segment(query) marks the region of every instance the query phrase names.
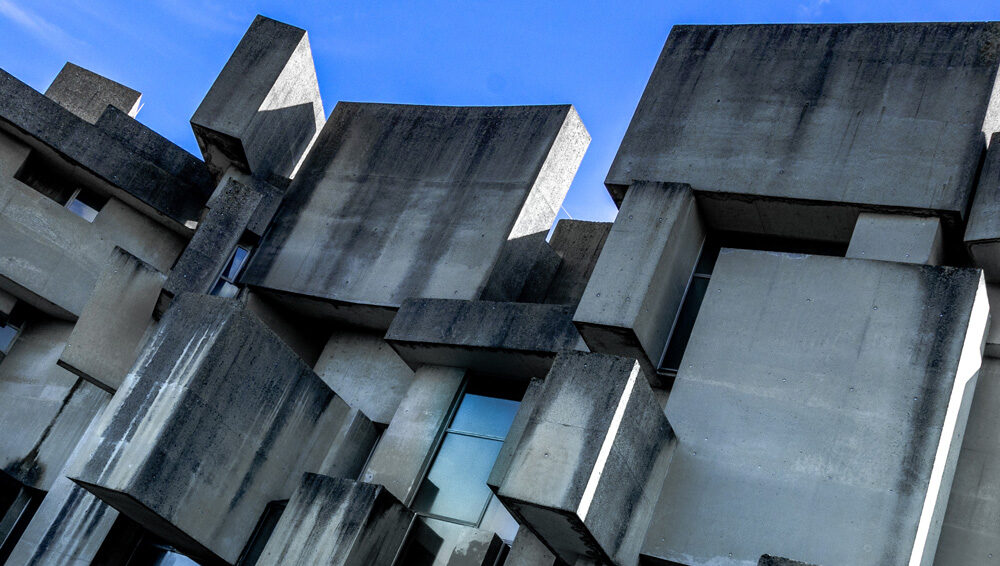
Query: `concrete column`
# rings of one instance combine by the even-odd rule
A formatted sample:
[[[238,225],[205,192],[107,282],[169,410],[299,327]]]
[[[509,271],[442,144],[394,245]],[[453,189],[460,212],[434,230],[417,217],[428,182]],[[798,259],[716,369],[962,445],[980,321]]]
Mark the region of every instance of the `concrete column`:
[[[853,258],[933,265],[941,265],[943,253],[943,238],[940,219],[931,217],[921,217],[893,214],[880,214],[863,212],[859,216],[846,254],[847,258]]]

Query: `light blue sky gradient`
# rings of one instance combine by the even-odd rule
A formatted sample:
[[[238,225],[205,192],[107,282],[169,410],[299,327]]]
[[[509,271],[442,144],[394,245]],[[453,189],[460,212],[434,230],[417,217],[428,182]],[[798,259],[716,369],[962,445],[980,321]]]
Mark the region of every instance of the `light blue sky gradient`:
[[[468,105],[575,104],[593,139],[560,215],[610,221],[616,211],[602,183],[671,25],[683,23],[857,22],[882,21],[963,21],[1000,19],[1000,1],[915,0],[907,2],[821,0],[737,2],[656,2],[652,1],[578,2],[383,2],[132,0],[0,0],[0,66],[42,92],[68,60],[144,92],[139,120],[196,155],[200,156],[188,120],[257,12],[308,30],[327,114],[338,100],[423,104]]]

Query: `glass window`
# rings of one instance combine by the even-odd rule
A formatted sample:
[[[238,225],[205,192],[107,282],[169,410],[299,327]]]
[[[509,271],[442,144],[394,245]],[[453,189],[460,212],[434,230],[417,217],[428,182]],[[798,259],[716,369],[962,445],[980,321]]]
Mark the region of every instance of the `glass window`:
[[[674,321],[670,335],[659,364],[658,373],[669,375],[674,375],[678,371],[683,354],[691,335],[696,318],[708,288],[711,274],[718,257],[720,250],[718,243],[710,239],[705,242],[682,301],[681,307]]]
[[[67,209],[89,222],[93,222],[96,218],[99,211],[108,200],[92,192],[85,189],[78,189],[69,200],[66,204]]]
[[[232,297],[237,295],[239,291],[236,281],[246,263],[251,251],[249,247],[238,245],[226,265],[221,274],[219,279],[213,287],[209,294],[224,297]]]
[[[10,350],[20,331],[20,328],[11,323],[0,326],[0,353],[7,354]]]

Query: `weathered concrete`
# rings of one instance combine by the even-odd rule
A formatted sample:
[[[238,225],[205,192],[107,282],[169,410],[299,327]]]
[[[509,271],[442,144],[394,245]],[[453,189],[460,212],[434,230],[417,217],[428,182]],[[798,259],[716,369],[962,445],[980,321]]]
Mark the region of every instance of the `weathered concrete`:
[[[135,117],[140,107],[141,93],[126,86],[71,63],[67,62],[45,92],[46,96],[89,123],[96,124],[109,104],[131,117]]]
[[[466,526],[427,517],[417,517],[412,526],[405,552],[405,558],[399,564],[418,566],[493,566],[501,541],[492,530]]]
[[[943,237],[940,219],[929,217],[919,217],[889,214],[860,213],[846,254],[848,258],[891,261],[931,265],[941,265],[944,254]]]
[[[191,124],[207,165],[219,176],[232,166],[263,176],[292,177],[298,165],[324,124],[324,113],[307,31],[258,15],[254,20],[191,119]]]
[[[504,566],[553,566],[555,562],[555,555],[527,528],[520,528],[514,540],[509,554]]]
[[[138,356],[146,331],[152,321],[153,310],[166,276],[151,266],[120,248],[115,247],[67,341],[66,346],[59,357],[58,364],[103,389],[112,393],[119,387]]]
[[[357,482],[353,480],[306,473],[291,497],[257,564],[261,566],[292,564],[321,564],[333,566],[390,566],[404,540],[413,513],[381,486]]]
[[[36,316],[25,323],[24,329],[0,367],[0,430],[17,432],[0,435],[0,463],[4,472],[31,488],[48,490],[77,444],[87,424],[108,401],[110,395],[56,365],[72,329],[73,324]]]
[[[465,373],[462,369],[448,367],[424,366],[417,370],[407,391],[372,455],[361,478],[366,482],[381,484],[406,505],[410,505],[433,457],[436,448],[452,413],[452,408],[461,391]]]
[[[251,291],[245,294],[245,300],[248,310],[260,319],[308,365],[312,366],[316,365],[327,343],[327,338],[331,331],[331,325],[296,313],[292,313],[273,304],[266,298]]]
[[[562,259],[542,301],[549,304],[562,304],[577,305],[583,296],[586,286],[592,274],[613,224],[608,222],[594,222],[562,219],[556,226],[550,241],[550,245]]]
[[[991,283],[1000,282],[1000,143],[1000,136],[994,134],[984,160],[964,235],[964,239],[977,265],[983,269],[987,281]]]
[[[284,296],[287,305],[377,329],[386,330],[394,312],[405,298],[479,299],[510,240],[528,238],[550,227],[590,139],[572,106],[496,107],[440,107],[339,103],[289,190],[272,228],[251,263],[244,280],[249,284]],[[532,254],[524,266],[527,271],[537,254],[537,246],[524,246]]]
[[[404,301],[384,338],[414,370],[424,364],[459,367],[526,378],[541,377],[547,373],[557,353],[564,350],[585,349],[572,320],[573,306],[441,299],[409,299]]]
[[[539,397],[541,395],[544,383],[542,379],[534,378],[529,383],[523,395],[517,412],[508,430],[502,447],[496,458],[492,469],[486,482],[492,491],[497,492],[513,461],[520,441],[526,429]]]
[[[190,557],[209,563],[235,561],[268,502],[290,496],[303,472],[317,470],[348,415],[348,408],[289,348],[236,301],[186,293],[175,300],[169,312],[102,416],[96,432],[85,440],[84,449],[90,459],[71,467],[70,478]]]
[[[497,494],[521,525],[527,524],[558,557],[570,563],[582,558],[626,566],[636,563],[658,492],[668,468],[675,443],[673,432],[635,360],[599,354],[573,352],[559,354],[534,405]]]
[[[336,437],[332,440],[330,449],[323,461],[317,469],[319,473],[328,476],[355,479],[361,475],[368,458],[379,438],[379,432],[371,420],[357,409],[351,408],[346,416]]]
[[[802,562],[781,557],[777,557],[765,554],[760,557],[756,566],[817,566],[815,565],[809,564]]]
[[[705,233],[693,194],[687,185],[640,182],[632,186],[607,237],[573,319],[590,350],[632,357],[639,360],[647,376],[656,381],[656,369],[670,333],[671,323],[676,316],[705,239]]]
[[[381,333],[352,328],[338,327],[333,330],[313,370],[335,391],[343,391],[343,399],[352,407],[359,408],[370,420],[383,424],[389,424],[414,377],[414,372],[386,342]]]
[[[988,311],[981,273],[977,270],[839,258],[723,249],[718,260],[665,411],[680,440],[643,548],[643,555],[693,565],[741,565],[754,562],[764,553],[789,557],[815,564],[912,565],[932,563],[980,362]]]
[[[811,239],[848,239],[858,210],[908,209],[935,213],[953,223],[963,218],[986,139],[999,128],[1000,113],[993,95],[998,67],[997,45],[1000,23],[910,23],[904,24],[685,26],[673,27],[605,182],[617,202],[621,202],[633,179],[687,183],[710,197],[702,202],[707,222],[715,228],[744,232],[775,233]],[[796,218],[785,213],[795,203],[804,206]],[[845,207],[843,215],[832,209]]]

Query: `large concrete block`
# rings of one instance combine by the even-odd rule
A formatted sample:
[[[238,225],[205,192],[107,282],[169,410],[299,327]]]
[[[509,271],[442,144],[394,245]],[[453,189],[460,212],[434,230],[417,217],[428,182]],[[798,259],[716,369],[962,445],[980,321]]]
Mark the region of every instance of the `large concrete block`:
[[[151,266],[120,248],[116,247],[112,253],[67,341],[66,346],[59,357],[58,364],[112,394],[118,388],[135,361],[147,329],[152,321],[153,310],[166,276]]]
[[[944,254],[943,236],[939,218],[893,214],[860,213],[845,257],[933,265],[941,265]]]
[[[301,29],[258,15],[254,20],[191,119],[191,124],[207,164],[220,177],[231,165],[253,174],[292,177],[300,161],[323,126],[325,117],[307,33]]]
[[[509,240],[532,240],[551,226],[590,138],[572,106],[492,107],[440,107],[339,103],[291,186],[271,229],[251,263],[243,281],[284,298],[290,306],[378,329],[386,329],[395,311],[405,298],[479,299],[501,257],[510,262],[521,260],[504,255]],[[525,277],[538,252],[536,245],[523,247],[532,254],[524,264]]]
[[[89,458],[70,467],[70,478],[190,557],[209,563],[235,562],[268,502],[290,496],[303,472],[317,470],[349,414],[349,408],[271,331],[236,301],[203,295],[187,294],[178,297],[102,416],[94,433],[86,438],[82,450]]]
[[[486,482],[492,491],[497,492],[515,457],[520,440],[527,428],[537,402],[542,393],[544,380],[536,378],[530,381],[523,395],[517,412],[508,430],[502,447],[496,458],[492,469]]]
[[[607,237],[574,316],[574,321],[591,351],[628,356],[638,359],[649,379],[657,380],[655,371],[665,347],[671,328],[705,240],[705,233],[692,190],[686,185],[639,182],[632,186]]]
[[[933,559],[981,359],[981,350],[988,317],[984,283],[978,270],[830,257],[723,249],[719,257],[665,410],[680,439],[642,550],[651,558],[690,564],[741,565],[754,562],[765,553],[822,565],[928,565]]]
[[[1000,23],[990,22],[827,25],[676,26],[672,29],[606,179],[609,190],[619,203],[634,179],[687,183],[704,196],[706,220],[716,228],[818,239],[848,241],[858,210],[912,209],[940,215],[952,226],[964,216],[985,141],[998,127],[998,98],[993,95],[997,76]],[[798,215],[784,214],[794,208]]]
[[[552,304],[564,304],[577,305],[583,296],[586,286],[592,274],[613,224],[609,222],[594,222],[562,219],[556,226],[550,241],[551,247],[558,253],[562,260],[541,302]]]
[[[675,442],[673,432],[636,360],[606,355],[574,352],[560,354],[545,380],[497,494],[521,525],[530,528],[560,559],[572,564],[578,559],[623,565],[635,565],[662,481],[667,472]]]
[[[136,115],[140,107],[141,93],[119,83],[69,62],[68,61],[46,90],[45,95],[84,120],[92,124],[96,123],[109,105],[115,107],[131,117]]]
[[[414,369],[426,364],[459,367],[526,378],[545,376],[559,351],[586,348],[572,322],[573,306],[501,302],[436,299],[410,299],[404,301],[385,336],[387,342]]]
[[[390,566],[404,540],[413,514],[382,486],[358,482],[351,479],[337,478],[307,473],[291,497],[257,564],[261,566],[291,564],[322,564],[332,566]]]

